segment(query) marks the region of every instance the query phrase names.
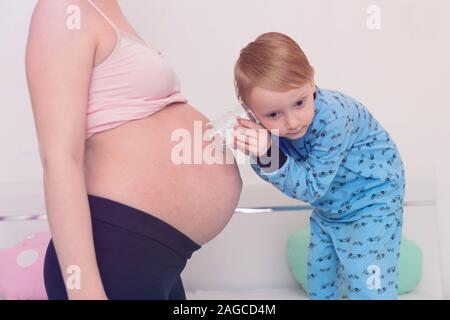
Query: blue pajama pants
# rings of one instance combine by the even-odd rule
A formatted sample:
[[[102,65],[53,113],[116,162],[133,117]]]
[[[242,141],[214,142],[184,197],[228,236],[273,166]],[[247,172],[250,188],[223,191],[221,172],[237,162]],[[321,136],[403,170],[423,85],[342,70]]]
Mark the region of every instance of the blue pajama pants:
[[[308,292],[311,299],[340,299],[345,291],[348,299],[362,299],[366,300],[381,299],[385,300],[397,298],[398,259],[400,252],[403,218],[403,206],[383,216],[376,216],[369,213],[362,214],[356,220],[344,222],[337,220],[331,221],[313,213],[310,219],[311,236],[308,259]]]

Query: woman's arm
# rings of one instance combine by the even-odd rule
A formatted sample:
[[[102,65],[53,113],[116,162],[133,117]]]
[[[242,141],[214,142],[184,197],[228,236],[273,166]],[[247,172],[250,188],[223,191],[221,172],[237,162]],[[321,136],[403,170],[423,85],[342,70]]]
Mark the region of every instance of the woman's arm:
[[[82,20],[80,29],[68,28],[67,21],[71,16],[66,10],[71,4],[80,7],[81,18],[85,17],[82,13],[89,11],[84,0],[40,0],[35,8],[30,27],[26,53],[26,71],[43,170],[46,207],[50,229],[64,279],[73,279],[74,274],[67,273],[68,266],[79,266],[81,289],[67,289],[69,299],[107,299],[101,280],[95,254],[89,208],[84,178],[84,157],[85,127],[88,93],[96,46],[96,38],[86,20]]]

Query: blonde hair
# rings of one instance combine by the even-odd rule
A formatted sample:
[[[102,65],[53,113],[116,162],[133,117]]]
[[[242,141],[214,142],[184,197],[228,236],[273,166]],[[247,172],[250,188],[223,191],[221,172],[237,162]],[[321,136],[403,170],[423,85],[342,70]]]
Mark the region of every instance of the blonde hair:
[[[275,32],[271,32],[260,35],[255,41],[250,43],[240,51],[240,55],[235,65],[234,72],[236,93],[241,103],[245,105],[253,88],[260,87],[268,90],[282,92],[298,88],[313,80],[314,70],[304,53],[296,42],[286,35]]]

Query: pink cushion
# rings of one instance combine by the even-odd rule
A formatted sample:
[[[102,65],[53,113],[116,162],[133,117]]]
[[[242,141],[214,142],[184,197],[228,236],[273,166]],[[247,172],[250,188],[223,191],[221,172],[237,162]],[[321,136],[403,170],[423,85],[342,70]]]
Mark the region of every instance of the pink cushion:
[[[10,300],[44,300],[48,299],[44,285],[43,270],[44,260],[47,247],[51,237],[50,232],[38,232],[28,236],[13,247],[0,249],[0,295],[3,299]]]

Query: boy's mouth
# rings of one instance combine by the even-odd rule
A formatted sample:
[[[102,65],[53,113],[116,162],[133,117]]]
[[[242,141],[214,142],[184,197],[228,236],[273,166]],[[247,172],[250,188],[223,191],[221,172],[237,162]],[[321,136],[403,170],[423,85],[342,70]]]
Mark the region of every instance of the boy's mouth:
[[[302,128],[297,131],[290,133],[288,131],[288,135],[297,135],[302,132],[303,128]]]

